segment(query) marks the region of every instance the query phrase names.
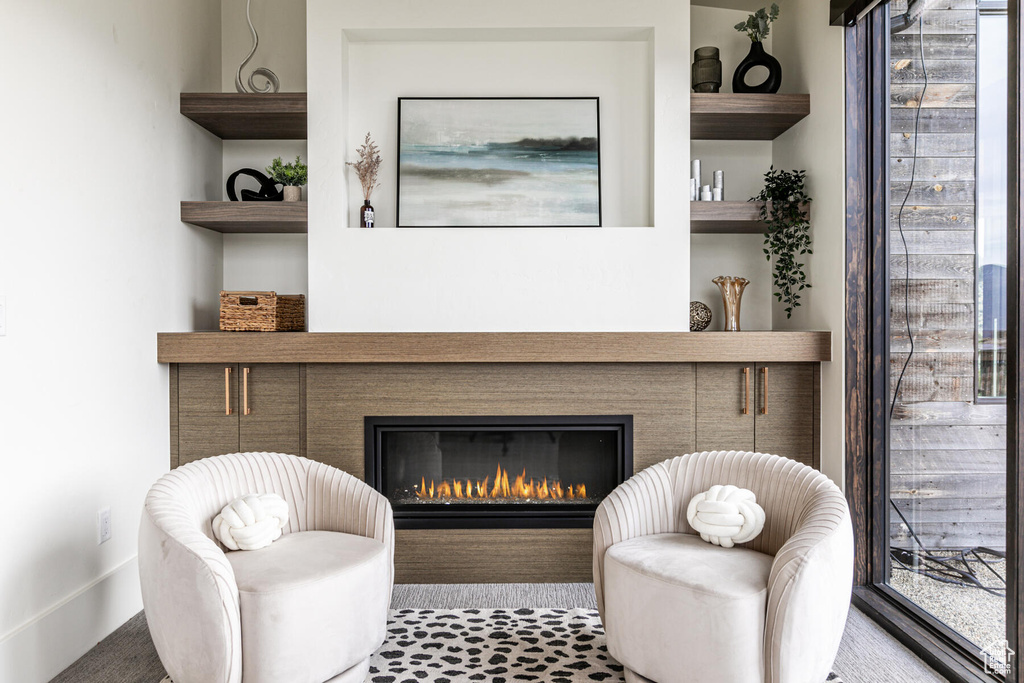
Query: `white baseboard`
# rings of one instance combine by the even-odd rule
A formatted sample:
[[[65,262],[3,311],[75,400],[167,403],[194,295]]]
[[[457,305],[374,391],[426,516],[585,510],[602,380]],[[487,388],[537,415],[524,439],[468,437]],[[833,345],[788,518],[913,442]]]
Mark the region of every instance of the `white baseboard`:
[[[22,683],[46,683],[142,609],[137,557],[132,558],[27,623],[0,639],[0,680]]]

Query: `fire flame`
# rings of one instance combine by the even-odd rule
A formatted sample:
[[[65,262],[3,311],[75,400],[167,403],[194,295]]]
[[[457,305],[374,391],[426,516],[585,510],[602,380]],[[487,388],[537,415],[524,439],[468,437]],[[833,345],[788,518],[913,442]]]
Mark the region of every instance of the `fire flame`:
[[[539,482],[532,478],[528,480],[525,469],[510,482],[508,472],[499,465],[492,485],[489,475],[483,481],[461,480],[442,480],[438,485],[432,480],[428,484],[423,477],[415,496],[422,500],[459,499],[467,500],[480,499],[511,499],[566,500],[585,499],[587,495],[585,484],[564,485],[559,481],[549,482],[546,477]]]

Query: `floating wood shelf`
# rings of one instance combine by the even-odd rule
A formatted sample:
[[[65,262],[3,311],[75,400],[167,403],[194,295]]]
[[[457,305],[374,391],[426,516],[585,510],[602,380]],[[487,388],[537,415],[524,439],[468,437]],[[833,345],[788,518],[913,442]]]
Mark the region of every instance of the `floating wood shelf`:
[[[721,93],[691,93],[691,140],[773,140],[810,113],[810,98],[808,94],[743,94]]]
[[[766,227],[759,219],[760,204],[755,202],[724,201],[716,202],[691,202],[690,207],[691,222],[690,226],[691,234],[756,234],[763,233]]]
[[[831,360],[831,333],[827,331],[752,331],[748,332],[654,333],[367,333],[231,332],[158,333],[158,362],[165,363],[271,362],[276,363],[603,363],[754,362],[826,362]]]
[[[235,202],[181,201],[181,221],[224,233],[307,233],[307,202]]]
[[[759,218],[761,202],[719,201],[721,202],[707,201],[703,202],[690,202],[690,211],[691,221],[690,228],[691,234],[760,234],[765,232],[766,226]]]
[[[307,139],[307,93],[242,94],[238,93],[181,93],[180,98],[180,113],[224,140],[255,139]]]

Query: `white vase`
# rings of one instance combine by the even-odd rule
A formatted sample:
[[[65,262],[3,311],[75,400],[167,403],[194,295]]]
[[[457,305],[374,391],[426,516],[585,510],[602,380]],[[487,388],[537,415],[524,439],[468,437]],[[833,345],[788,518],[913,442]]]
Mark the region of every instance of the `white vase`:
[[[285,202],[297,202],[301,201],[302,195],[302,191],[300,186],[285,186],[283,189],[283,197]]]

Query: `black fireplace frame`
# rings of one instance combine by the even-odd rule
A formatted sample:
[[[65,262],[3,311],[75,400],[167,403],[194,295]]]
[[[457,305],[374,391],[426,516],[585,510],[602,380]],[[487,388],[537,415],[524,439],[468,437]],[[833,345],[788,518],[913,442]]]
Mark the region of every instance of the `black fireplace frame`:
[[[615,474],[619,484],[633,475],[633,415],[586,415],[542,416],[526,415],[476,416],[451,415],[447,416],[366,416],[364,420],[365,482],[386,496],[383,489],[381,440],[378,436],[384,432],[419,431],[506,431],[510,428],[534,431],[581,431],[603,428],[615,430],[618,441]],[[449,504],[420,510],[396,505],[394,509],[395,528],[401,529],[565,528],[588,528],[592,526],[597,504],[587,506],[547,504],[537,507],[518,505],[470,505]]]

